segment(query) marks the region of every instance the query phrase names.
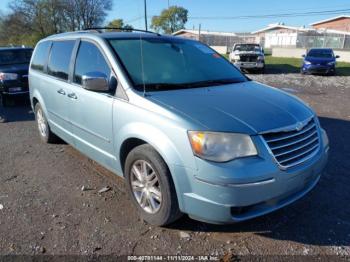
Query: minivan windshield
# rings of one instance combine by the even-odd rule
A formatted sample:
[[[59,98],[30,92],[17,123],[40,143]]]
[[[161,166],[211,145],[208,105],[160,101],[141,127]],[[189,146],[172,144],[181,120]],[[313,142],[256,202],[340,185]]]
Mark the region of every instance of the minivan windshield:
[[[308,53],[308,55],[306,56],[312,57],[327,58],[331,58],[333,57],[333,53],[332,50],[326,49],[311,49]]]
[[[8,50],[0,50],[0,65],[5,65],[20,64],[24,64],[28,63],[29,64],[32,53],[32,50],[30,49]]]
[[[225,59],[207,46],[199,42],[189,40],[159,37],[155,38],[148,37],[141,39],[136,38],[122,39],[109,39],[109,41],[130,77],[136,89],[141,90],[145,87],[146,90],[154,90],[152,91],[175,89],[200,87],[220,85],[248,81],[245,76]]]

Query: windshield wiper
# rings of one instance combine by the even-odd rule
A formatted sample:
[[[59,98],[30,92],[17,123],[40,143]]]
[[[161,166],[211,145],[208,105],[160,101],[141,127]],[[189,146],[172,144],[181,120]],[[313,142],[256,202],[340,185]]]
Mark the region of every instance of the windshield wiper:
[[[146,90],[165,90],[177,88],[185,88],[184,85],[184,84],[165,83],[164,83],[148,83],[144,85],[142,83],[135,86],[139,89],[143,89],[144,86]]]
[[[160,90],[181,89],[192,88],[201,87],[205,87],[223,85],[245,82],[241,80],[229,79],[220,79],[218,80],[208,80],[195,82],[183,83],[149,83],[144,85],[140,84],[136,85],[136,89],[137,88],[141,90],[144,86],[146,90],[147,91],[153,90],[157,91]]]
[[[186,86],[191,88],[192,87],[204,87],[213,86],[224,85],[238,83],[244,82],[245,81],[234,79],[221,79],[217,80],[212,80],[200,81],[191,83],[187,83],[185,84]]]

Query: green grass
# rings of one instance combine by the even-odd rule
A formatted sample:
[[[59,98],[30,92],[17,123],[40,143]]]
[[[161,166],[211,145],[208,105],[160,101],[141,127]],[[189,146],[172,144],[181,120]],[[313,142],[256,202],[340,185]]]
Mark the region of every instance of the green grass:
[[[269,55],[267,55],[266,57],[265,55],[266,68],[266,72],[271,74],[276,73],[299,73],[302,62],[302,58],[291,58],[277,57],[273,57]],[[337,72],[337,75],[344,76],[350,76],[350,63],[344,62],[337,62],[336,68]],[[225,54],[224,57],[228,59],[228,55]]]

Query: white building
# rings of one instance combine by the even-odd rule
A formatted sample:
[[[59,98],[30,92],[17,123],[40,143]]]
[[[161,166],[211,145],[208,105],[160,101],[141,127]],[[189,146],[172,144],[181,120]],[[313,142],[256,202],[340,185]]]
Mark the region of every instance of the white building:
[[[299,34],[304,34],[311,31],[315,31],[315,29],[300,27],[287,26],[283,24],[279,23],[277,24],[271,24],[264,28],[251,33],[256,36],[256,41],[262,44],[266,48],[270,48],[274,46],[285,47],[295,47],[297,44]]]

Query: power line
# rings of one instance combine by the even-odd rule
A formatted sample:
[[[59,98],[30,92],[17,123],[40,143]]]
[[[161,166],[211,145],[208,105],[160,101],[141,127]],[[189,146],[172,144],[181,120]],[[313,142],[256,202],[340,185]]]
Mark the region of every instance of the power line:
[[[339,14],[343,14],[346,12],[350,12],[350,9],[340,9],[336,10],[318,11],[307,12],[287,13],[271,14],[259,15],[255,15],[235,16],[205,16],[201,17],[197,16],[190,16],[189,19],[199,19],[203,20],[220,19],[226,20],[239,19],[246,19],[265,18],[269,18],[288,17],[292,17],[309,16],[324,15]]]
[[[189,16],[189,19],[198,20],[207,20],[220,19],[225,20],[244,19],[248,19],[269,18],[273,18],[294,17],[312,16],[327,15],[334,15],[338,14],[340,15],[350,11],[350,9],[339,9],[335,10],[316,11],[306,12],[284,13],[267,14],[261,15],[254,15],[232,16]],[[129,23],[137,21],[144,18],[144,16],[140,16],[129,20],[125,23]],[[154,16],[148,16],[148,18],[152,18]]]

